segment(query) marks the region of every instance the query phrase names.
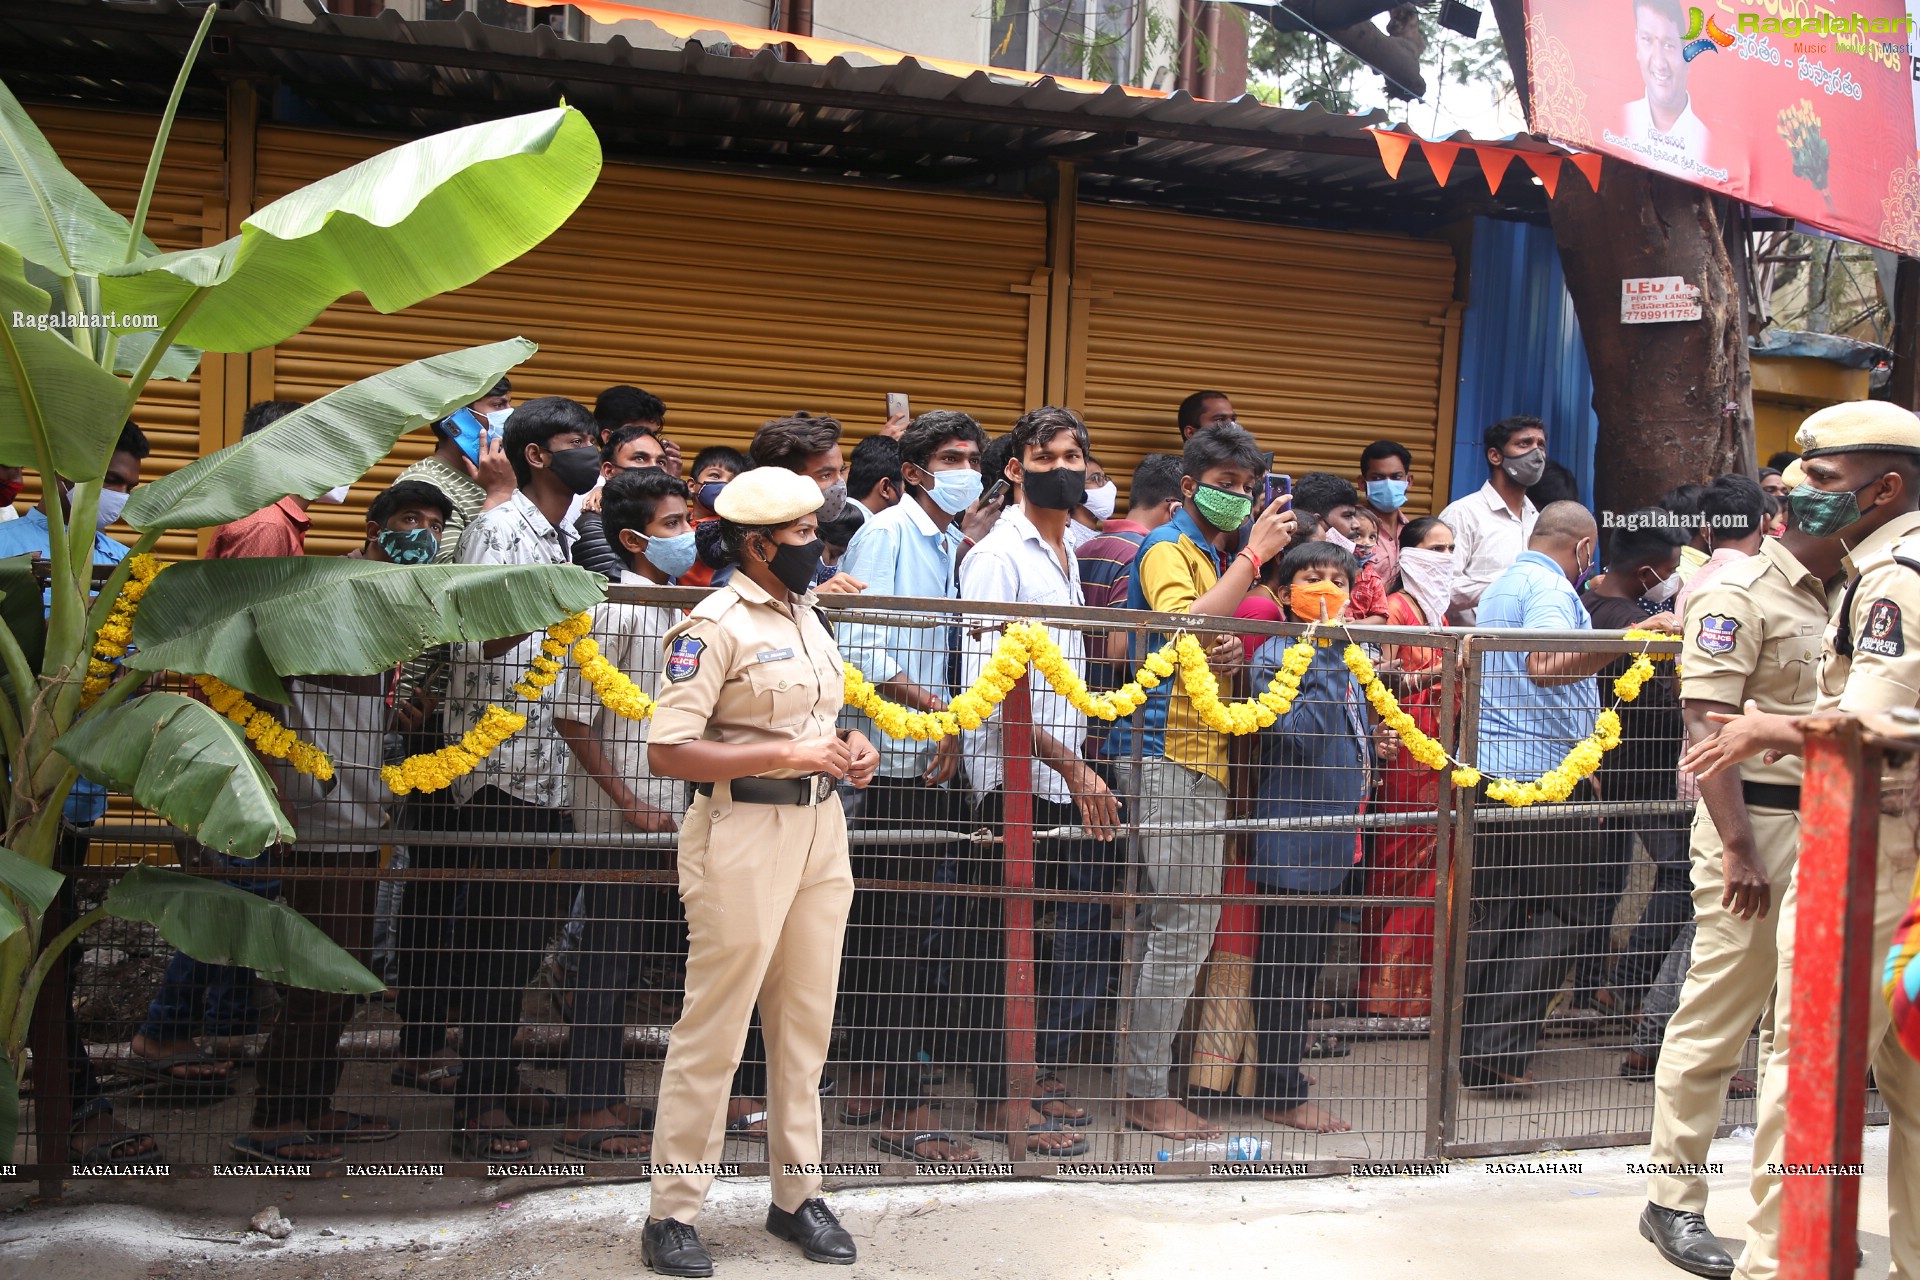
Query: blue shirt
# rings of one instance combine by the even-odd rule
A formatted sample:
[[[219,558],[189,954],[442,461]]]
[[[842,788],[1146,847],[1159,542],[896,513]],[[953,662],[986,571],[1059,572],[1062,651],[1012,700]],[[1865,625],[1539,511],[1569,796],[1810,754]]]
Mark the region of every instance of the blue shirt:
[[[46,515],[37,506],[14,520],[0,524],[0,558],[33,555],[50,559],[50,531]],[[83,825],[95,822],[105,815],[107,808],[107,789],[99,784],[81,776],[75,783],[63,810],[63,815],[70,824]],[[93,561],[94,565],[118,565],[128,553],[128,547],[97,531],[94,536]],[[49,589],[43,593],[43,605],[50,609],[51,594]]]
[[[1258,735],[1259,777],[1253,815],[1260,820],[1290,818],[1355,819],[1369,787],[1368,751],[1370,744],[1360,690],[1345,663],[1341,646],[1318,647],[1291,710]],[[1256,832],[1248,874],[1256,883],[1295,892],[1332,893],[1352,870],[1355,862],[1357,823],[1323,828]],[[1278,672],[1292,639],[1277,637],[1266,640],[1252,660],[1253,688],[1264,691]]]
[[[955,599],[955,555],[959,539],[956,527],[938,528],[916,500],[908,498],[865,521],[853,536],[838,568],[866,585],[869,595]],[[939,698],[943,704],[952,698],[951,671],[955,649],[952,626],[889,626],[866,619],[840,622],[836,635],[844,660],[857,666],[876,687],[900,675]],[[875,729],[869,718],[850,709],[842,713],[841,726],[863,732],[880,750],[879,776],[898,779],[917,777],[931,765],[936,744],[888,737]]]
[[[1486,776],[1531,782],[1558,765],[1571,747],[1592,733],[1600,707],[1598,686],[1592,677],[1566,683],[1538,684],[1528,677],[1524,652],[1481,652],[1482,700],[1478,724],[1477,766]],[[1481,597],[1476,623],[1479,627],[1572,630],[1591,630],[1591,617],[1561,567],[1539,551],[1527,550],[1498,577]]]

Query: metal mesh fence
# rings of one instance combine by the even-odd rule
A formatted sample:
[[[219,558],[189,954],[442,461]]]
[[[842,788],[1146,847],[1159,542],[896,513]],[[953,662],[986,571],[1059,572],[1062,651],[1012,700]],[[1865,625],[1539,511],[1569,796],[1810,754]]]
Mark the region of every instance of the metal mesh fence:
[[[828,1171],[842,1177],[1277,1174],[1415,1167],[1442,1157],[1645,1141],[1652,1117],[1651,1067],[1690,947],[1687,802],[1675,791],[1681,724],[1664,675],[1623,716],[1623,743],[1566,802],[1516,810],[1456,788],[1381,727],[1343,659],[1348,639],[1362,645],[1420,729],[1489,774],[1536,778],[1590,732],[1616,672],[1545,684],[1529,675],[1528,655],[1645,647],[1609,637],[1359,629],[1315,645],[1290,712],[1238,738],[1205,729],[1180,702],[1114,723],[1088,717],[1034,673],[979,727],[944,745],[888,739],[849,711],[883,751],[879,779],[865,791],[844,790],[856,891],[847,928],[823,1103]],[[370,965],[388,990],[365,1000],[300,991],[173,953],[151,928],[111,920],[87,933],[42,1002],[11,1176],[274,1173],[643,1176],[660,1064],[680,1005],[687,930],[675,889],[675,829],[690,791],[646,771],[645,724],[614,715],[567,673],[510,772],[477,787],[394,799],[377,775],[381,762],[444,742],[444,724],[401,733],[381,692],[297,680],[284,718],[337,761],[333,787],[282,777],[298,841],[245,864],[207,853],[122,801],[69,839],[70,912],[87,909],[128,864],[172,862],[291,904]],[[1044,621],[1065,662],[1097,690],[1111,689],[1183,620],[1136,613],[855,598],[828,604],[846,661],[872,674],[893,670],[945,701],[980,675],[1009,621]],[[1257,696],[1284,664],[1301,627],[1208,619],[1201,636],[1242,639],[1215,667],[1223,698]],[[765,1173],[768,1082],[757,1019],[735,1075],[724,1157],[732,1174]],[[696,593],[615,588],[595,633],[607,655],[643,655]],[[1752,1041],[1722,1121],[1751,1124]],[[115,1124],[152,1136],[112,1146]]]

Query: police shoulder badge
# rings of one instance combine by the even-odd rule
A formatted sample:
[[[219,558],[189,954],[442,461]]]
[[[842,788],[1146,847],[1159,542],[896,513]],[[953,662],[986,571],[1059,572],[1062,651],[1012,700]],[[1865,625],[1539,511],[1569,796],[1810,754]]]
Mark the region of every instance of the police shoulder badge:
[[[1701,651],[1711,654],[1724,654],[1732,650],[1739,625],[1739,621],[1723,615],[1710,614],[1703,617],[1696,642]]]
[[[698,672],[702,653],[706,644],[704,640],[691,636],[681,636],[674,641],[666,660],[664,674],[669,682],[683,682],[690,679]]]
[[[1869,607],[1862,636],[1855,645],[1856,652],[1887,658],[1904,656],[1904,636],[1900,606],[1890,599],[1882,597],[1874,600]]]

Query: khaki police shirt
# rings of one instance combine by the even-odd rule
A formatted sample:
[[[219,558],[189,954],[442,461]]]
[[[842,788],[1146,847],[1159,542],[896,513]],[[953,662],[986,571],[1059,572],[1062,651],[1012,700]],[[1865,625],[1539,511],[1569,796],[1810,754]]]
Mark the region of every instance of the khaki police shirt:
[[[797,742],[832,736],[844,700],[844,666],[834,640],[816,614],[811,592],[790,607],[777,601],[744,574],[736,573],[728,584],[707,597],[665,636],[663,664],[648,743],[660,746],[700,740],[746,744]],[[803,770],[770,770],[768,777],[801,777]]]
[[[1920,707],[1920,601],[1920,572],[1894,561],[1897,555],[1920,563],[1920,512],[1896,518],[1864,539],[1843,562],[1850,582],[1859,580],[1851,604],[1852,657],[1841,656],[1836,647],[1840,618],[1839,606],[1827,630],[1822,655],[1816,710],[1856,713]],[[1915,771],[1912,758],[1890,769],[1883,779],[1883,812],[1903,812]]]
[[[1769,714],[1802,715],[1814,709],[1822,634],[1830,616],[1825,585],[1776,539],[1767,538],[1757,553],[1724,569],[1688,600],[1680,662],[1683,700],[1721,702],[1739,709],[1749,698]],[[1802,762],[1796,754],[1767,765],[1759,755],[1741,763],[1741,778],[1751,782],[1798,786],[1802,779]]]

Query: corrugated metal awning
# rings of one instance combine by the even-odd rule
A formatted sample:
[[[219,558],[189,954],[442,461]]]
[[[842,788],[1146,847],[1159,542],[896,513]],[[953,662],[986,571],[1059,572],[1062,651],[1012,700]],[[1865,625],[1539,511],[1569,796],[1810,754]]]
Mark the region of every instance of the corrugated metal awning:
[[[1029,191],[1060,158],[1077,162],[1083,198],[1321,226],[1420,231],[1473,215],[1542,218],[1547,197],[1516,164],[1495,195],[1469,166],[1443,187],[1424,163],[1409,163],[1396,180],[1388,177],[1368,128],[1386,126],[1384,113],[1355,116],[1271,107],[1249,98],[1220,102],[1022,78],[979,70],[960,76],[903,55],[892,65],[784,61],[768,48],[744,57],[665,30],[598,44],[563,40],[545,25],[527,33],[482,24],[468,14],[452,21],[346,17],[317,10],[313,23],[279,20],[249,2],[222,13],[193,81],[186,109],[218,115],[231,77],[253,78],[274,88],[272,117],[282,122],[413,136],[567,100],[589,114],[610,156],[641,162],[711,163],[814,176],[1000,191]],[[158,106],[164,100],[199,13],[173,0],[0,0],[0,73],[19,96],[94,105]],[[1525,152],[1565,155],[1549,144],[1521,136],[1499,144]]]

